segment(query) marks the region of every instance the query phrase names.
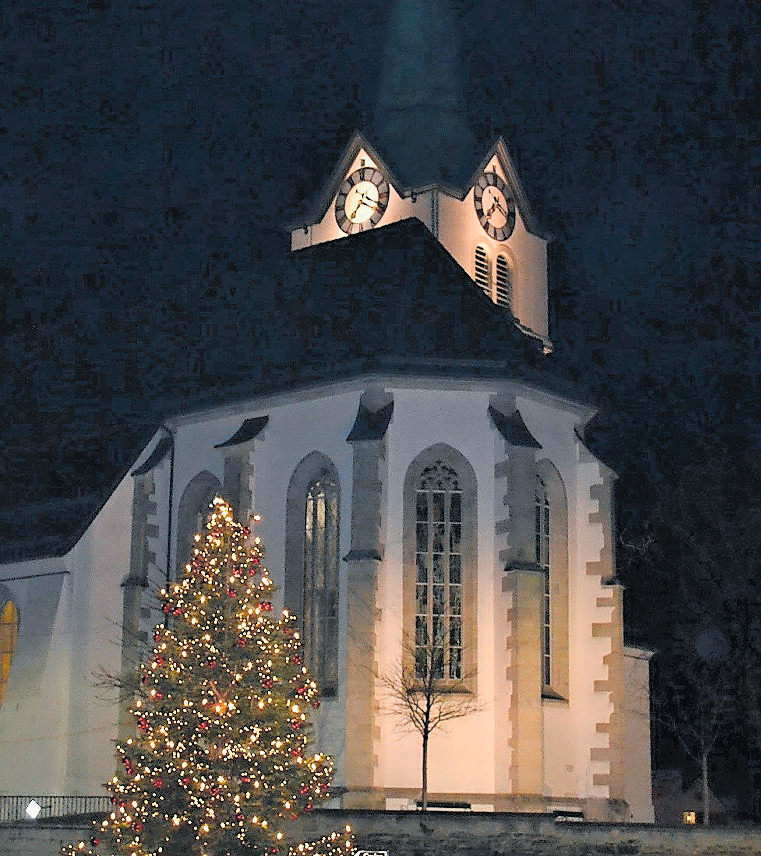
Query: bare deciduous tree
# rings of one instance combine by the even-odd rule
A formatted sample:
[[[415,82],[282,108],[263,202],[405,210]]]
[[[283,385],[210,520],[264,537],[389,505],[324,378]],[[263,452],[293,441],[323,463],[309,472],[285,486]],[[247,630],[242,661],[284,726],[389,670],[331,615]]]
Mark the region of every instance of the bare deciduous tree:
[[[428,800],[428,755],[430,734],[445,723],[478,712],[483,706],[467,686],[473,675],[463,675],[455,679],[444,679],[444,650],[440,645],[432,644],[416,645],[407,643],[403,648],[402,658],[391,671],[380,676],[380,681],[384,689],[389,712],[397,713],[407,731],[416,731],[422,739],[422,765],[421,810],[427,812]]]
[[[665,685],[661,687],[662,701],[654,713],[654,718],[669,730],[687,755],[700,765],[701,773],[703,824],[709,826],[711,794],[709,783],[709,766],[718,741],[726,737],[732,726],[736,703],[728,674],[731,670],[727,665],[712,663],[696,657],[694,661],[680,670],[680,674],[661,678]]]

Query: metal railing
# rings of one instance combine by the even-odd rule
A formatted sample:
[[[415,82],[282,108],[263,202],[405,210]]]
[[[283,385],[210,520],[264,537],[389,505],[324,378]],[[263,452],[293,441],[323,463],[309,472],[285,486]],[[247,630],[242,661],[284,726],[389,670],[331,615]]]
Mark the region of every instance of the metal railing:
[[[110,797],[106,795],[86,796],[64,795],[33,795],[0,795],[0,823],[10,823],[18,821],[37,822],[37,823],[56,818],[106,813],[111,807]],[[40,811],[35,821],[27,815],[27,808],[33,800],[40,806]]]

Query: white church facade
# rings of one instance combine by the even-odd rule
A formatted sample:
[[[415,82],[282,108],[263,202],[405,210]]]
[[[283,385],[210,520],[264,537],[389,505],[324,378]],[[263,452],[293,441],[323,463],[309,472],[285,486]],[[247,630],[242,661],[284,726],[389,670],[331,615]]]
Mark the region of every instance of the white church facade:
[[[584,445],[584,428],[596,411],[549,369],[547,237],[540,233],[504,141],[498,140],[460,181],[398,169],[393,152],[356,133],[316,201],[291,224],[291,254],[280,304],[274,308],[294,358],[276,366],[261,365],[251,393],[199,410],[192,403],[162,423],[72,548],[67,553],[0,565],[0,794],[97,794],[114,769],[113,741],[130,727],[124,705],[105,684],[135,667],[161,617],[155,592],[182,567],[212,497],[222,494],[242,521],[255,511],[278,601],[301,616],[309,662],[323,689],[315,736],[336,761],[335,800],[342,808],[414,809],[421,785],[421,743],[389,709],[383,678],[434,640],[440,685],[475,702],[473,712],[433,732],[429,754],[429,800],[487,811],[580,812],[589,820],[652,822],[649,716],[649,653],[624,644],[622,587],[615,576],[614,473]]]

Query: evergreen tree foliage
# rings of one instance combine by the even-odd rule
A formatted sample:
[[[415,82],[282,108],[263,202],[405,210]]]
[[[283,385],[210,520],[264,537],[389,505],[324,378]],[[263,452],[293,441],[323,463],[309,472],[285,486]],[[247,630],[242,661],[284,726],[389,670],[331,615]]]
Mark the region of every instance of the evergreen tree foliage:
[[[114,853],[132,856],[230,856],[261,853],[348,854],[353,844],[349,827],[315,842],[295,842],[288,825],[328,797],[333,768],[329,756],[309,753],[310,711],[319,706],[318,688],[305,666],[295,618],[285,610],[277,619],[272,613],[273,584],[262,562],[260,539],[235,520],[225,500],[214,499],[204,533],[195,535],[196,547],[181,579],[160,592],[166,622],[154,630],[152,654],[140,668],[140,687],[131,709],[137,735],[117,745],[118,771],[108,785],[114,808],[87,845],[65,847],[63,854],[87,853],[96,856]]]

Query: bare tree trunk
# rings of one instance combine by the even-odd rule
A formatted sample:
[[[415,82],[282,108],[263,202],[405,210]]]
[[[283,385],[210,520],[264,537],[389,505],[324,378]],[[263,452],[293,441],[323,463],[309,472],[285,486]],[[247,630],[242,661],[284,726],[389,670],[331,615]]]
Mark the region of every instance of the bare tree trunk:
[[[708,777],[708,751],[704,748],[702,752],[701,762],[702,772],[702,792],[703,814],[703,825],[710,825],[710,795]]]
[[[422,736],[422,777],[421,800],[421,811],[426,813],[428,800],[428,772],[427,768],[428,760],[428,744],[429,734],[426,730]]]

